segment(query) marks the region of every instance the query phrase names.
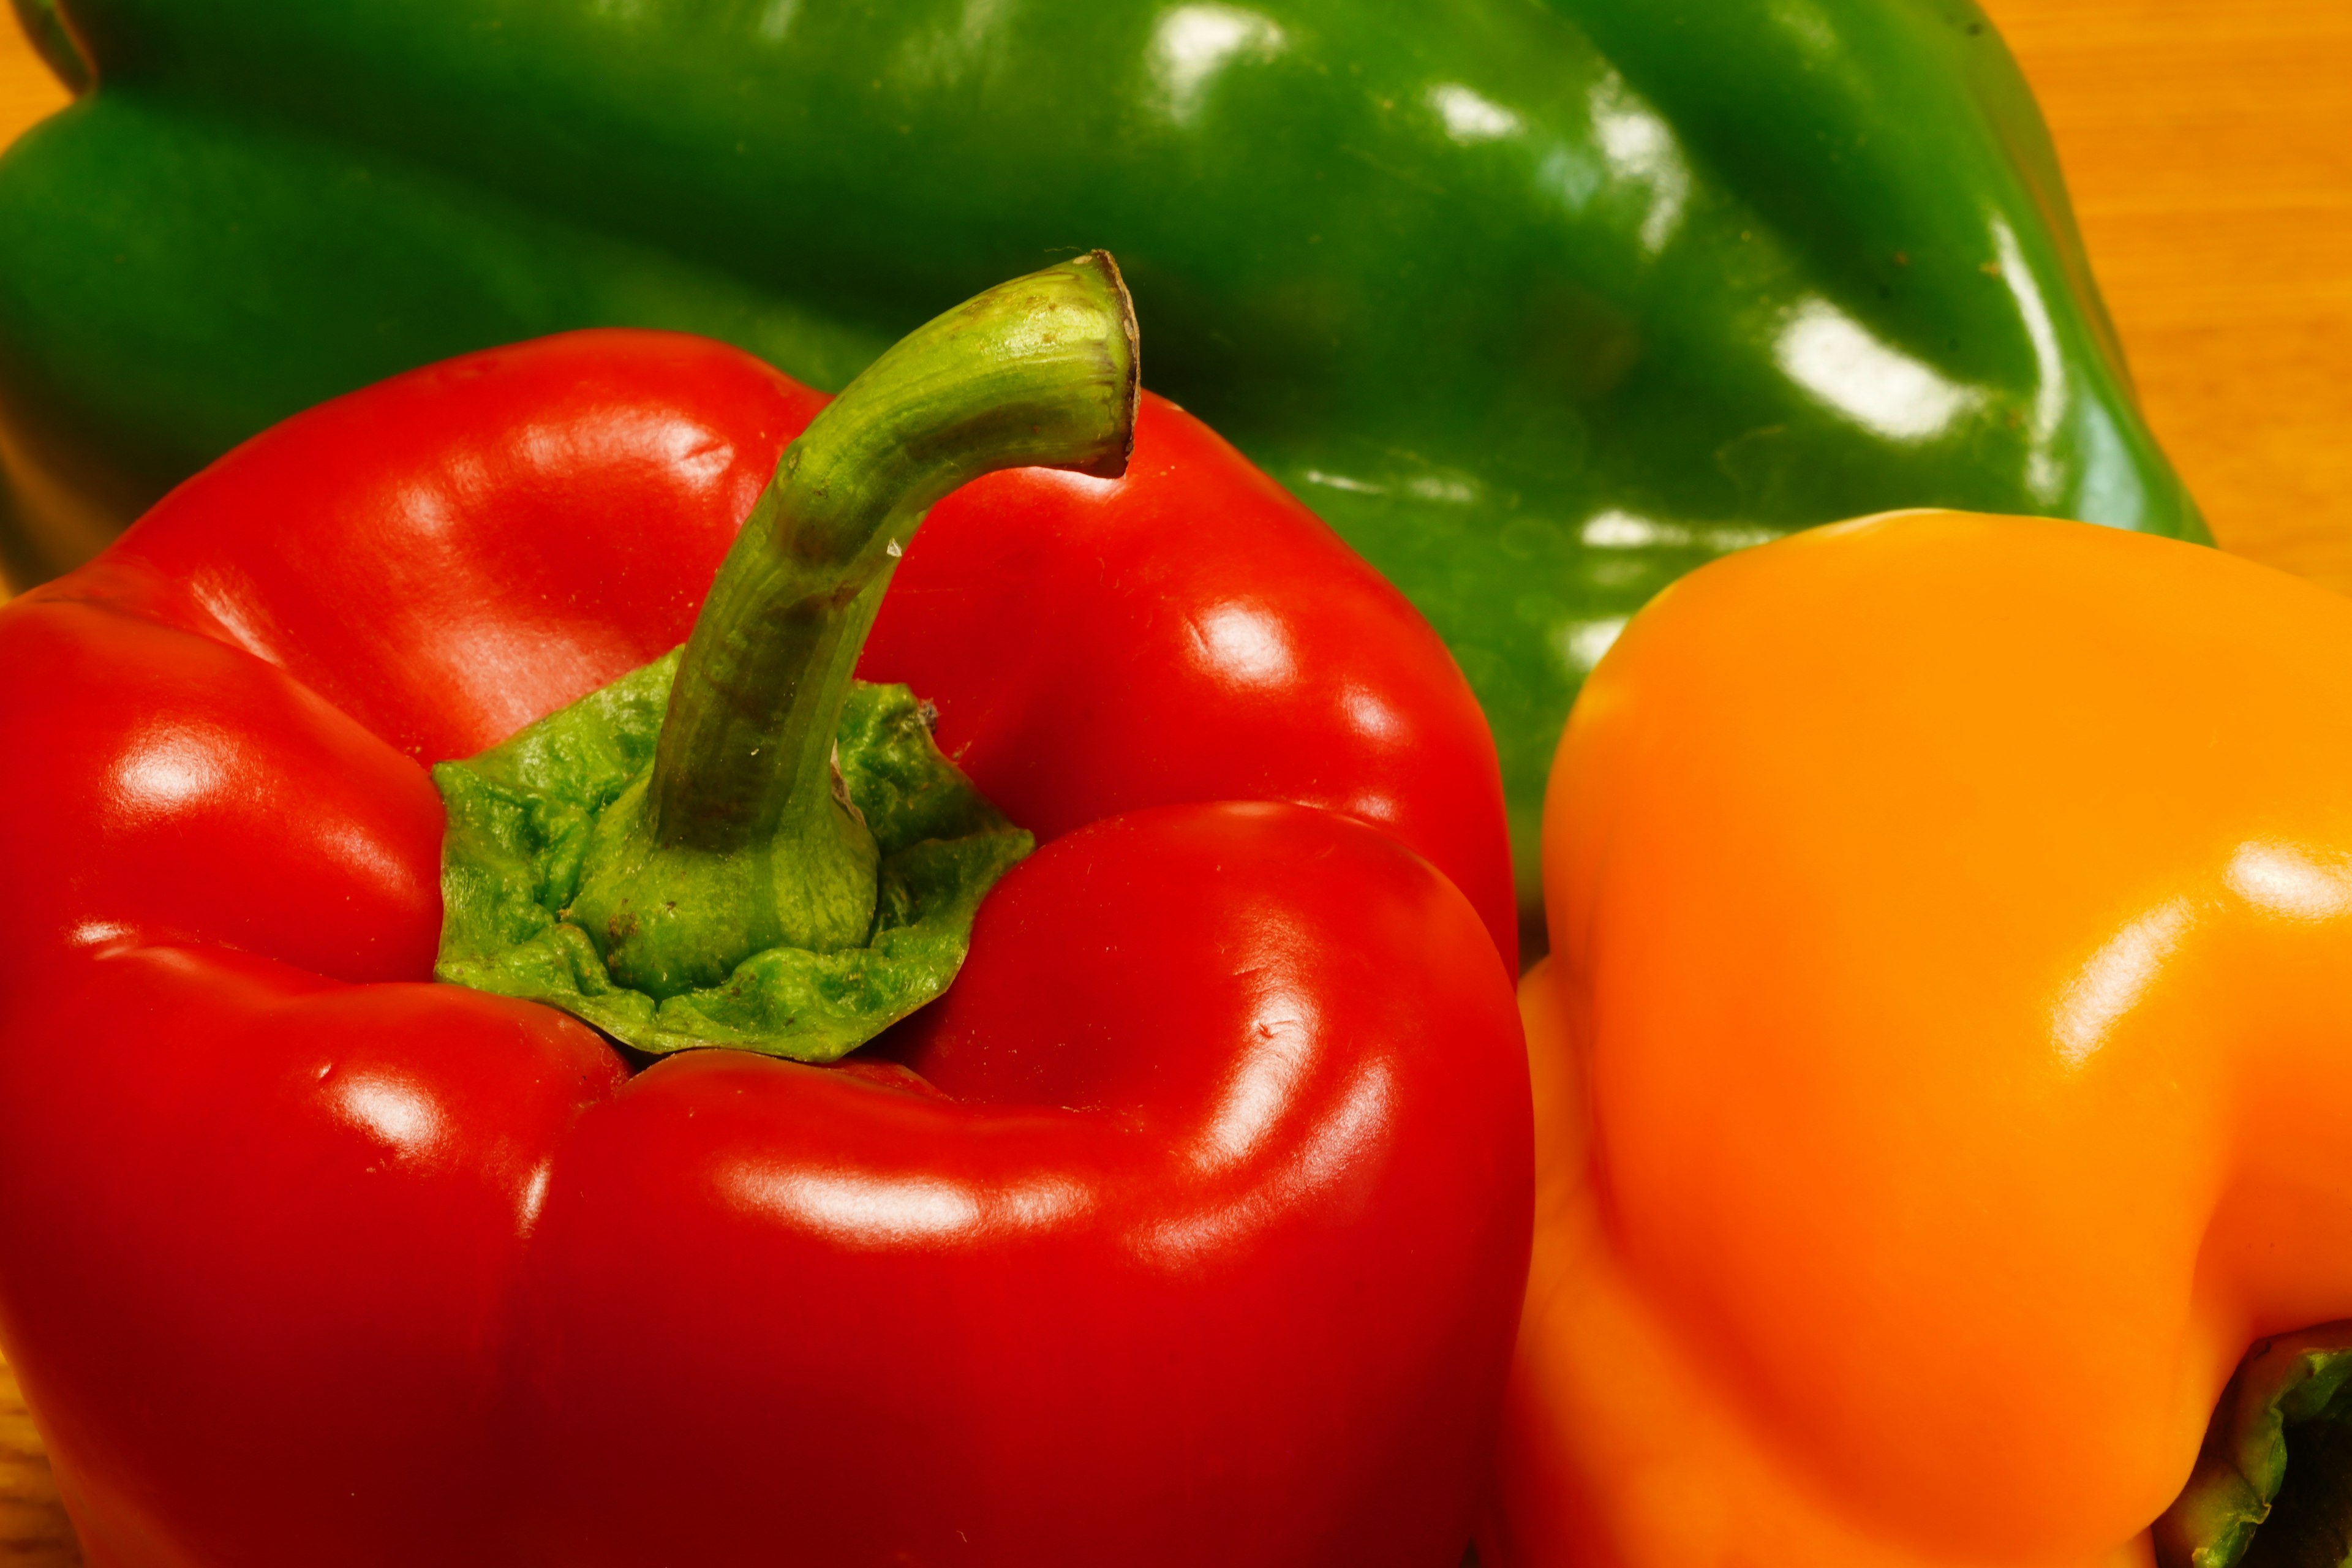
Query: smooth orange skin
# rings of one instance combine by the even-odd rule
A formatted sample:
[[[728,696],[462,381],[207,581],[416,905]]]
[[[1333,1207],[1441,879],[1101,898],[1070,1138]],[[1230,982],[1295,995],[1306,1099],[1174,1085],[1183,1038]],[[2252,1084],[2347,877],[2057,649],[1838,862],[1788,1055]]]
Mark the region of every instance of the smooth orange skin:
[[[1550,778],[1543,860],[1554,955],[1523,984],[1538,1126],[1538,1232],[1486,1560],[1510,1568],[2116,1568],[2151,1562],[2144,1531],[2185,1482],[2215,1399],[2252,1339],[2352,1313],[2352,601],[2219,552],[2065,522],[1909,512],[1824,528],[1727,559],[1682,580],[1633,620],[1583,689]]]

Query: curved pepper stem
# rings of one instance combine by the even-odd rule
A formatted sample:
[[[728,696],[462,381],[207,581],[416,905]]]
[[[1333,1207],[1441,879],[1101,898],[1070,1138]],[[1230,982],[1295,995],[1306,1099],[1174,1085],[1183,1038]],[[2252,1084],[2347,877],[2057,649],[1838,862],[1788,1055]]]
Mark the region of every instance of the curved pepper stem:
[[[649,776],[599,819],[566,921],[585,930],[615,983],[661,999],[719,983],[748,955],[779,946],[824,953],[864,944],[873,928],[877,889],[876,840],[842,785],[834,747],[855,665],[900,551],[929,507],[972,479],[1001,468],[1043,465],[1113,478],[1126,469],[1138,393],[1135,327],[1129,300],[1110,257],[1100,252],[999,286],[917,330],[857,377],[786,451],[722,565],[682,655]]]

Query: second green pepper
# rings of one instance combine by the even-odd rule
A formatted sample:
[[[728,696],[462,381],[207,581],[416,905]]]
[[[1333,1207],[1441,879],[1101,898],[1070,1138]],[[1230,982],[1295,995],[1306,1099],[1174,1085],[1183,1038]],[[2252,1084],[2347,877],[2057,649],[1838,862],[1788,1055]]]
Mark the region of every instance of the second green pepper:
[[[463,8],[320,0],[15,0],[64,72],[97,85],[0,159],[0,559],[19,584],[63,567],[220,450],[298,408],[424,361],[579,325],[646,324],[694,330],[742,344],[807,381],[835,387],[940,303],[1080,247],[1114,247],[1159,331],[1151,379],[1232,436],[1400,584],[1450,641],[1496,729],[1527,892],[1545,766],[1580,680],[1627,616],[1674,576],[1727,550],[1821,521],[1909,504],[2058,514],[2201,540],[2198,512],[2147,431],[2090,278],[2045,132],[2014,62],[1969,0],[1466,0],[1408,15],[1338,0],[1107,5],[1088,0],[484,0]]]

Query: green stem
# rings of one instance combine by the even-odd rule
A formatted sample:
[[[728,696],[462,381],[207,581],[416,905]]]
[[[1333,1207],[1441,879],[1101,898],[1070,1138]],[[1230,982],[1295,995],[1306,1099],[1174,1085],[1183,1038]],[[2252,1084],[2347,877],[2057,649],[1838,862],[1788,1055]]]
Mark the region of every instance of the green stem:
[[[835,737],[856,661],[899,553],[929,507],[974,478],[1002,468],[1041,465],[1111,477],[1123,472],[1131,443],[1138,374],[1132,309],[1108,255],[1100,252],[997,287],[917,330],[866,370],[786,451],[722,565],[685,649],[641,805],[621,801],[602,820],[568,918],[586,930],[617,982],[659,997],[717,982],[749,953],[781,945],[826,952],[864,943],[874,912],[876,852],[871,837],[840,792],[833,763]]]
[[[2219,1401],[2190,1480],[2152,1531],[2158,1568],[2339,1568],[2352,1558],[2352,1321],[2338,1321],[2261,1342],[2252,1348]]]

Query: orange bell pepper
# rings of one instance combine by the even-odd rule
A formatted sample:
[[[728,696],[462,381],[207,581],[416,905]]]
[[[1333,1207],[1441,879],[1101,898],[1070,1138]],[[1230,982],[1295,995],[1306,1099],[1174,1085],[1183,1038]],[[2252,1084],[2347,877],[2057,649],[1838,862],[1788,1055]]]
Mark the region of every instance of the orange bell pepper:
[[[2123,1568],[2160,1555],[2147,1532],[2189,1479],[2216,1404],[2250,1342],[2352,1313],[2352,1151],[2338,1124],[2352,1094],[2352,602],[2224,553],[2064,522],[1910,512],[1825,528],[1723,560],[1681,581],[1634,618],[1583,689],[1550,779],[1543,856],[1553,956],[1522,985],[1539,1119],[1538,1236],[1500,1470],[1499,1506],[1480,1543],[1488,1568]]]

